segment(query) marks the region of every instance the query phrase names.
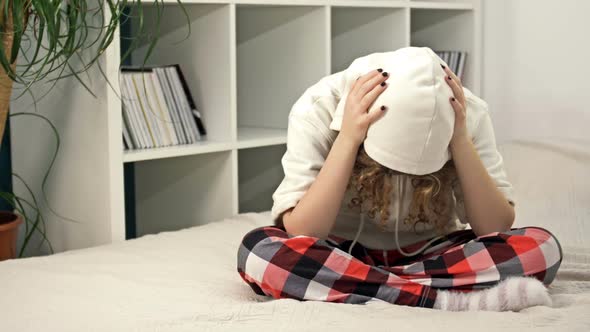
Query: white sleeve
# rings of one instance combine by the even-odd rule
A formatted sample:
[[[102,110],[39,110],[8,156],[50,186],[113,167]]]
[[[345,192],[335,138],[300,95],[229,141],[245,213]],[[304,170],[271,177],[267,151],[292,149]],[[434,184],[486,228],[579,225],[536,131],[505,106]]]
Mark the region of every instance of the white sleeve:
[[[340,99],[340,85],[342,77],[342,71],[325,77],[308,89],[304,93],[294,104],[289,114],[287,133],[287,149],[281,160],[285,177],[272,195],[273,203],[271,214],[273,222],[277,223],[277,218],[286,210],[295,206],[312,184],[324,163],[338,133],[329,128],[336,106]]]
[[[506,198],[511,205],[515,206],[515,202],[513,186],[509,181],[507,175],[504,165],[503,158],[497,148],[493,124],[490,116],[486,108],[485,114],[480,119],[472,139],[476,150],[483,164],[499,190],[503,193]],[[465,211],[463,195],[459,181],[456,181],[453,187],[456,200],[456,212],[459,219],[464,225],[468,223]]]

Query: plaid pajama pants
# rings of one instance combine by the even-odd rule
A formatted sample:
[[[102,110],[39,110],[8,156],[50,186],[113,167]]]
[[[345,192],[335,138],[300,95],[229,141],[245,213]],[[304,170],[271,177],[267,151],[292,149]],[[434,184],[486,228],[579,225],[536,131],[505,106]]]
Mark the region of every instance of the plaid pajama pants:
[[[237,269],[240,276],[256,294],[279,298],[361,304],[373,300],[381,300],[394,304],[433,308],[438,289],[450,289],[467,292],[492,286],[509,276],[533,276],[548,286],[554,279],[563,257],[561,245],[552,233],[542,228],[534,227],[513,228],[509,231],[492,233],[478,237],[470,230],[461,230],[453,232],[433,243],[421,254],[410,257],[403,256],[396,250],[382,250],[366,248],[357,241],[350,256],[348,250],[353,241],[330,235],[325,239],[307,236],[291,236],[281,226],[263,226],[252,230],[244,236],[237,253]],[[429,240],[403,247],[404,251],[417,250]]]

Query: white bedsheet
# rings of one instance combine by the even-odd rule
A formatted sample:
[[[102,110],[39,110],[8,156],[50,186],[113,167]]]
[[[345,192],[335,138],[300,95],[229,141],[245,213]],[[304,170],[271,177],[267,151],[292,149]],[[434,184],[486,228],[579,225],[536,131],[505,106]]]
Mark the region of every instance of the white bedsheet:
[[[121,243],[61,253],[55,255],[0,262],[0,331],[283,331],[358,331],[378,329],[382,331],[484,331],[492,330],[590,331],[590,246],[585,245],[590,227],[590,177],[587,173],[590,160],[589,144],[557,144],[553,139],[543,143],[515,142],[501,146],[509,176],[513,180],[517,197],[517,226],[534,225],[545,227],[555,233],[564,248],[565,256],[555,281],[550,287],[554,307],[532,307],[519,312],[449,312],[372,302],[364,305],[342,304],[286,299],[277,300],[255,294],[241,279],[236,270],[237,250],[242,236],[254,227],[271,224],[269,211],[262,213],[246,213],[214,223],[182,230],[151,235]],[[550,177],[561,172],[561,178]]]
[[[0,264],[0,331],[291,331],[361,331],[367,328],[395,331],[466,331],[489,330],[498,328],[521,330],[536,328],[543,330],[589,331],[590,324],[590,249],[566,248],[566,256],[556,280],[550,288],[555,307],[533,307],[517,312],[444,312],[430,309],[391,305],[387,303],[373,302],[363,305],[329,303],[286,299],[277,300],[255,294],[240,278],[236,269],[236,252],[242,235],[252,228],[270,223],[269,213],[259,213],[246,213],[218,222],[179,231],[151,235],[121,243],[67,252],[50,256],[8,261]]]
[[[513,141],[499,145],[499,149],[502,154],[508,176],[514,186],[516,205],[516,220],[515,225],[519,227],[533,225],[546,228],[554,233],[556,237],[566,244],[575,246],[590,247],[590,174],[590,140],[581,140],[550,138]]]

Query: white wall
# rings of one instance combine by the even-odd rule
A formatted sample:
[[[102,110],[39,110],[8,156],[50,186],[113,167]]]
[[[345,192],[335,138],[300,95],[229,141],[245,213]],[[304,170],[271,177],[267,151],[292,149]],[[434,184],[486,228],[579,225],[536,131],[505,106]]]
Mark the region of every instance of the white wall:
[[[56,147],[56,140],[49,126],[41,120],[33,117],[18,116],[11,121],[13,171],[23,177],[32,188],[46,219],[48,237],[56,252],[106,243],[110,240],[110,236],[100,224],[108,220],[108,202],[104,193],[108,188],[107,173],[107,144],[98,144],[94,141],[101,131],[106,131],[105,85],[100,74],[92,69],[93,79],[83,78],[99,98],[92,97],[75,79],[66,79],[59,82],[48,95],[41,99],[38,106],[38,112],[50,119],[59,131],[61,143],[60,151],[53,169],[48,179],[47,198],[52,208],[61,215],[78,222],[67,221],[50,212],[42,197],[41,188],[42,178],[46,171]],[[31,97],[27,95],[11,102],[11,113],[22,112],[35,112]],[[37,234],[26,252],[28,256],[48,253],[46,244],[39,248],[40,238]],[[19,180],[13,177],[15,193],[27,199],[31,198]],[[32,90],[39,99],[48,89],[41,84]],[[20,249],[24,234],[24,227],[21,227],[18,245]]]
[[[33,191],[46,220],[46,232],[55,252],[81,248],[108,243],[111,239],[110,230],[105,228],[103,224],[109,221],[109,191],[107,124],[107,100],[106,96],[107,86],[97,66],[80,76],[97,97],[95,98],[74,78],[60,79],[54,87],[46,79],[34,85],[31,90],[34,98],[29,94],[16,98],[24,90],[22,85],[17,86],[12,96],[11,113],[26,112],[38,113],[50,119],[59,132],[61,144],[58,156],[47,182],[47,198],[51,207],[62,216],[75,221],[69,221],[50,212],[41,192],[41,184],[56,147],[56,140],[50,126],[40,119],[29,116],[11,117],[12,161],[13,171],[23,177]],[[49,253],[47,245],[41,242],[40,234],[36,233],[25,253],[26,257]],[[15,194],[30,200],[32,199],[24,186],[17,178],[13,178]],[[24,239],[25,228],[23,224],[20,228],[18,243],[19,250]],[[78,69],[83,65],[74,59],[72,67]],[[90,54],[82,56],[86,63],[90,58]],[[103,70],[105,68],[103,56],[101,60]],[[29,57],[35,48],[29,48]],[[34,99],[38,101],[35,109]]]
[[[570,138],[590,138],[590,107],[587,101],[590,93],[590,1],[582,0],[484,0],[484,47],[482,96],[489,103],[498,142],[513,138],[548,136],[564,136]]]

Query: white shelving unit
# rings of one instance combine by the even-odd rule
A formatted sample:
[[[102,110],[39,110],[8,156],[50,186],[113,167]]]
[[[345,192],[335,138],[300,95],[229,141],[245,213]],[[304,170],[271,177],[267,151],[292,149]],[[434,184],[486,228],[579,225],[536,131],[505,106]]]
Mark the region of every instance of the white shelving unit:
[[[184,15],[175,0],[166,0],[160,40],[150,59],[150,64],[180,63],[208,131],[208,139],[197,144],[146,150],[123,151],[121,135],[121,102],[114,91],[107,89],[108,106],[107,119],[108,162],[99,166],[108,168],[109,220],[102,220],[104,233],[111,236],[99,242],[119,241],[125,239],[124,163],[134,163],[135,176],[137,236],[183,228],[218,220],[243,212],[269,210],[272,203],[271,195],[283,177],[281,160],[286,148],[287,118],[292,105],[305,89],[327,75],[343,69],[356,58],[373,52],[388,51],[407,46],[427,46],[436,49],[468,51],[464,85],[476,93],[480,91],[481,53],[481,0],[451,1],[415,1],[355,0],[317,1],[247,0],[217,1],[183,0],[190,17],[192,33],[187,39],[179,43],[187,34]],[[119,91],[117,75],[120,62],[119,40],[115,40],[105,56],[107,74],[116,91]],[[154,13],[153,5],[143,4],[147,17]],[[134,53],[132,60],[143,59],[145,48]]]

